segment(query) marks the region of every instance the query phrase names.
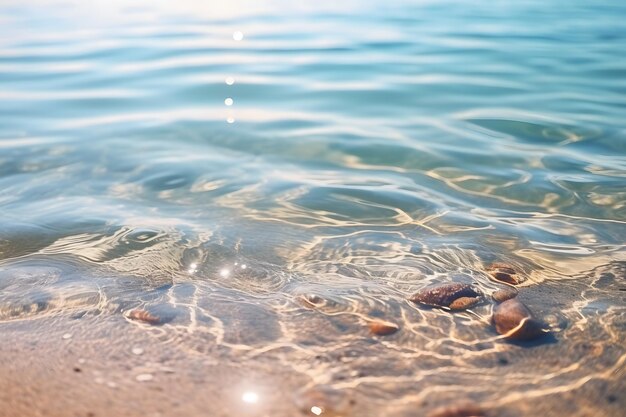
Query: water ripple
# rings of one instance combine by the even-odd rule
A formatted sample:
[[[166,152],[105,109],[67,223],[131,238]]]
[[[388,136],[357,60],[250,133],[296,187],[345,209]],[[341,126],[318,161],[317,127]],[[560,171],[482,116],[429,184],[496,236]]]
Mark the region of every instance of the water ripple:
[[[623,125],[625,82],[623,5],[528,1],[514,3],[417,2],[329,1],[301,4],[279,0],[266,1],[138,3],[58,4],[29,0],[19,5],[0,5],[0,324],[18,345],[24,334],[47,338],[69,321],[96,340],[131,329],[133,337],[147,337],[173,358],[200,358],[233,367],[218,385],[239,386],[233,375],[270,373],[298,397],[274,401],[282,416],[325,408],[324,415],[410,415],[470,398],[495,415],[546,415],[566,402],[586,411],[591,403],[607,416],[624,400],[605,396],[623,386],[624,278],[626,215],[626,143]],[[488,266],[495,262],[511,264],[521,275],[520,297],[549,323],[554,339],[534,346],[508,344],[490,328],[491,301],[461,313],[416,307],[406,298],[427,284],[469,282],[488,295],[504,285],[493,281]],[[387,338],[371,335],[368,325],[377,320],[389,321],[401,329]],[[123,358],[121,340],[111,340],[105,355]],[[219,410],[234,410],[223,398]],[[258,400],[260,390],[244,397]]]

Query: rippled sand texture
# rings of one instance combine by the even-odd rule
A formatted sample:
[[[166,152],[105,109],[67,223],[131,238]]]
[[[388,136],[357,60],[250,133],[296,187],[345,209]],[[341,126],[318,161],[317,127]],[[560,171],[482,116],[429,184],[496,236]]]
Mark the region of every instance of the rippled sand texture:
[[[431,416],[622,416],[626,406],[626,136],[623,113],[626,106],[625,7],[612,2],[490,2],[480,6],[462,2],[247,2],[176,2],[172,5],[117,1],[75,5],[31,0],[0,6],[0,416]],[[517,271],[519,299],[550,327],[550,334],[534,342],[512,342],[494,332],[492,292],[508,287],[490,274],[492,263],[504,263]],[[407,299],[423,287],[450,282],[471,283],[485,296],[478,305],[459,312],[418,306]],[[369,329],[379,320],[400,328],[378,336]]]

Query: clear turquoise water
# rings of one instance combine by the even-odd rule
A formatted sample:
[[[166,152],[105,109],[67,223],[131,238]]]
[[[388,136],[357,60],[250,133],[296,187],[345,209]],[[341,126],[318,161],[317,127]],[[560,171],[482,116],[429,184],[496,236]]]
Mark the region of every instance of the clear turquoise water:
[[[289,2],[206,4],[99,3],[75,5],[30,1],[0,5],[0,288],[0,317],[7,321],[84,309],[95,314],[114,314],[137,305],[172,314],[171,328],[201,325],[194,318],[213,297],[252,304],[271,313],[267,321],[297,323],[303,313],[289,303],[303,293],[321,294],[354,311],[382,302],[388,318],[409,307],[401,301],[416,288],[457,274],[474,279],[486,292],[495,287],[483,270],[492,261],[510,262],[526,272],[526,287],[580,285],[558,310],[566,323],[578,320],[583,307],[603,315],[625,305],[618,292],[596,305],[583,295],[589,284],[581,278],[597,267],[625,262],[626,208],[626,5],[610,1],[434,2],[318,2],[296,5]],[[283,329],[282,338],[262,334],[240,343],[298,342],[297,335]],[[425,343],[407,337],[402,349],[426,350]],[[409,395],[398,387],[378,394],[387,399]],[[549,297],[539,298],[535,308],[553,313]],[[182,309],[171,297],[190,297],[185,287],[195,294]],[[106,292],[106,303],[93,301],[96,292]],[[240,30],[243,40],[232,38]]]

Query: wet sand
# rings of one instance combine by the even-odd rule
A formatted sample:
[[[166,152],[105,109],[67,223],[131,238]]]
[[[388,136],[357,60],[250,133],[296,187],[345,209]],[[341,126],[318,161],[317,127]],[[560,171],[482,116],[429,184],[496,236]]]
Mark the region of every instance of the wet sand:
[[[202,330],[213,326],[207,322],[178,328],[175,321],[156,326],[127,319],[122,312],[51,312],[0,322],[0,416],[236,416],[281,416],[312,415],[321,410],[323,416],[434,416],[442,408],[469,403],[488,416],[622,416],[626,405],[626,316],[624,264],[618,263],[594,270],[585,280],[549,282],[521,289],[519,298],[553,326],[553,336],[531,343],[512,343],[502,339],[472,314],[418,309],[395,299],[400,317],[377,313],[400,324],[399,332],[386,336],[373,336],[360,318],[364,313],[327,303],[325,307],[306,305],[289,310],[295,327],[279,322],[281,336],[274,337],[258,305],[227,303],[207,299],[208,307],[224,326],[220,338]],[[484,310],[476,309],[476,315],[489,316]]]
[[[0,349],[0,416],[163,416],[186,415],[190,416],[211,415],[217,416],[250,415],[289,415],[289,406],[279,394],[302,384],[302,376],[258,365],[256,369],[220,361],[214,355],[191,354],[169,343],[156,343],[151,336],[134,325],[121,326],[113,319],[103,326],[102,319],[74,320],[67,318],[38,320],[26,326],[22,323],[2,324],[3,343]],[[265,386],[259,393],[264,399],[250,408],[241,401],[242,392],[258,386]],[[136,379],[146,375],[152,375],[152,380],[141,382]],[[73,335],[70,339],[62,338],[68,331]],[[144,349],[140,355],[133,353],[133,349]]]

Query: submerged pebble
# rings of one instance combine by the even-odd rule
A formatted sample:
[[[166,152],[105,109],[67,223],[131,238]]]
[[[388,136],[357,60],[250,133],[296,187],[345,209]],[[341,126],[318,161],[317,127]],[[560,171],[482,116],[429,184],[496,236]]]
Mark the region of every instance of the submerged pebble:
[[[373,321],[368,324],[371,333],[377,335],[382,336],[391,335],[399,330],[399,326],[393,323],[389,322],[382,321],[376,320],[378,321]]]
[[[514,298],[518,295],[518,291],[514,288],[503,288],[505,289],[500,289],[495,291],[492,295],[493,300],[497,302],[501,302]]]
[[[517,277],[516,275],[512,275],[507,273],[499,272],[492,272],[491,275],[496,281],[513,285],[517,285],[521,283],[521,282]]]
[[[141,348],[139,347],[135,347],[132,349],[132,353],[136,355],[142,355],[144,352],[145,351]]]
[[[547,334],[547,325],[544,323],[534,318],[530,310],[521,302],[515,298],[504,301],[495,307],[492,320],[498,333],[514,340],[532,340]]]
[[[421,289],[409,298],[410,301],[427,306],[444,307],[456,310],[461,310],[474,305],[480,301],[482,294],[470,284],[454,283],[447,283]]]
[[[516,269],[509,265],[500,263],[495,263],[486,268],[489,273],[490,277],[499,282],[500,282],[512,285],[519,285],[523,280],[517,273]]]
[[[160,323],[160,318],[152,314],[145,310],[136,309],[130,311],[127,316],[130,319],[143,322],[154,325]]]
[[[491,270],[498,270],[504,273],[507,273],[513,275],[517,273],[516,269],[512,266],[508,264],[496,262],[491,264],[488,269]]]

